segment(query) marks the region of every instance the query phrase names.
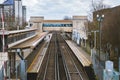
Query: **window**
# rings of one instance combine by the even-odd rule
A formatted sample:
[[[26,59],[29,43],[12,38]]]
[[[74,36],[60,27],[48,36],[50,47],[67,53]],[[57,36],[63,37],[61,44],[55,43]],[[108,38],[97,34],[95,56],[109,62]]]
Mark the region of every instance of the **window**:
[[[46,27],[72,27],[74,25],[70,24],[44,24],[41,26]]]

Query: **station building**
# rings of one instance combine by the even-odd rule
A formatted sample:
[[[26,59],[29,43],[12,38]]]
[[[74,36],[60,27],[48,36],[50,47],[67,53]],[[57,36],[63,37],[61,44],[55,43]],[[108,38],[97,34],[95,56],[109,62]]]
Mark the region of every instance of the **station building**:
[[[87,38],[88,23],[88,21],[87,16],[73,16],[72,19],[68,20],[45,20],[43,16],[32,16],[29,21],[29,26],[33,28],[39,28],[37,29],[41,32],[48,31],[46,32],[53,31],[60,31],[64,32],[69,33],[72,39],[73,40],[74,40],[79,46],[82,40],[86,40]]]
[[[47,32],[54,31],[61,31],[66,34],[71,36],[70,37],[79,45],[81,45],[81,41],[87,39],[87,17],[85,16],[73,16],[73,18],[69,20],[44,20],[44,17],[31,17],[30,20],[29,27],[31,29],[17,30],[10,31],[6,30],[4,31],[0,30],[0,61],[0,68],[1,70],[3,66],[7,64],[6,62],[10,61],[10,68],[10,72],[14,74],[15,70],[15,66],[18,65],[15,63],[17,59],[16,58],[16,54],[23,60],[25,49],[28,49],[31,53],[37,45],[41,40],[45,40],[43,38],[49,33]],[[24,43],[24,42],[28,40],[30,40],[30,44],[27,43],[29,42]],[[7,70],[8,68],[9,66],[6,66]],[[7,76],[10,74],[6,74]],[[0,76],[1,78],[1,74]],[[21,44],[22,43],[24,44]]]

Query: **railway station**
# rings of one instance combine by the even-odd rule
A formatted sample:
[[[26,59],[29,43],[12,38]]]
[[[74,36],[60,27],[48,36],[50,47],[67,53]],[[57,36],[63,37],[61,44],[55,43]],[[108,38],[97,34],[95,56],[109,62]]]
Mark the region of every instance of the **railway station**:
[[[111,53],[104,52],[102,49],[102,36],[101,31],[102,26],[102,22],[104,18],[104,15],[97,15],[98,23],[94,19],[96,20],[96,15],[99,11],[94,12],[93,14],[93,22],[92,22],[88,20],[88,16],[84,15],[75,15],[73,14],[69,19],[69,17],[62,19],[48,19],[44,18],[47,16],[33,16],[35,15],[31,16],[27,23],[26,19],[27,15],[26,14],[26,6],[23,5],[22,0],[3,0],[3,3],[0,3],[0,80],[119,80],[119,72],[116,71],[114,67],[113,61],[111,61],[107,59],[110,54]],[[90,26],[94,27],[99,26],[99,30],[94,31],[93,32],[91,27]],[[105,15],[110,12],[112,13],[112,9],[111,11],[109,8],[107,13],[105,9],[106,14]],[[107,45],[108,46],[105,46],[109,48],[113,46]],[[107,58],[106,58],[106,54],[109,54]],[[42,7],[45,4],[41,4]],[[41,11],[41,15],[43,10],[39,10]],[[102,11],[100,9],[100,14]],[[120,65],[119,67],[119,71],[120,71]],[[34,2],[37,3],[37,0]],[[31,7],[33,4],[32,2],[32,5],[30,4]],[[120,63],[120,59],[116,59],[119,60]],[[115,66],[117,65],[119,64],[115,64]],[[94,37],[93,35],[94,32]]]
[[[5,54],[1,55],[1,57],[5,57],[1,59],[1,69],[5,64],[6,70],[6,77],[9,78],[13,78],[13,79],[17,78],[21,80],[57,80],[55,79],[64,80],[89,80],[90,78],[90,74],[86,72],[87,68],[92,69],[91,66],[91,60],[89,56],[86,57],[79,49],[81,43],[83,43],[79,40],[83,39],[87,39],[86,31],[84,31],[80,30],[88,27],[84,24],[87,23],[87,18],[84,16],[73,16],[73,20],[44,20],[44,17],[38,17],[34,16],[36,17],[31,17],[29,23],[29,29],[10,31],[4,31],[4,38],[5,42],[4,46],[5,47],[1,46],[1,53],[4,49]],[[0,33],[1,45],[3,45],[2,42],[3,35],[2,30]],[[82,25],[81,29],[76,30],[80,24]],[[83,35],[85,36],[80,36],[81,33],[85,34]]]

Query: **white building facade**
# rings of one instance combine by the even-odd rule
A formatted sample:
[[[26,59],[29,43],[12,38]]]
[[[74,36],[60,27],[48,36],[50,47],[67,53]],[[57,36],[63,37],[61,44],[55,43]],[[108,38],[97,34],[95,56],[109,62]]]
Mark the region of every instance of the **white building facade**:
[[[87,16],[73,16],[73,26],[72,39],[74,41],[79,45],[81,45],[81,43],[84,43],[85,46],[85,43],[88,38],[87,33],[88,27],[87,23],[88,25],[88,21]]]
[[[23,12],[22,8],[23,10],[22,5],[22,1],[20,0],[15,0],[15,6],[14,4],[15,8],[15,20],[16,26],[20,26],[17,28],[20,29],[18,28],[22,26],[22,17],[23,19],[22,14],[22,10]]]
[[[30,21],[29,21],[31,25],[29,26],[35,28],[39,28],[39,29],[41,32],[44,31],[58,30],[56,31],[60,30],[58,31],[62,30],[63,31],[72,33],[72,40],[74,41],[79,45],[81,45],[81,43],[84,43],[85,46],[85,43],[88,38],[87,34],[88,28],[88,21],[87,16],[73,16],[73,18],[69,20],[44,20],[44,17],[42,16],[34,16],[30,18]],[[63,26],[59,26],[60,25],[64,25],[62,24],[68,25],[68,26],[64,26],[63,28]],[[69,25],[71,25],[70,27]],[[56,23],[56,26],[55,25]],[[58,25],[57,24],[60,24]]]

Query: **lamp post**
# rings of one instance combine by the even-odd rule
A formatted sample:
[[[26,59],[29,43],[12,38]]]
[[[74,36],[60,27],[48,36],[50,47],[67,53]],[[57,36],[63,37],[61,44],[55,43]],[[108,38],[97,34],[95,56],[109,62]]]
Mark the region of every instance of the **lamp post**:
[[[101,32],[102,26],[102,22],[104,18],[104,15],[98,15],[97,13],[97,18],[99,29],[99,61],[100,59],[101,47]]]
[[[21,0],[18,0],[18,6],[17,4],[18,8],[18,19],[17,30],[21,29],[20,28],[20,13],[19,15],[20,12],[19,7],[20,9],[19,1]]]
[[[4,5],[0,5],[1,7],[1,11],[0,9],[1,15],[0,14],[2,21],[2,33],[3,31],[2,37],[2,41],[3,45],[1,46],[3,46],[2,50],[4,54],[5,50],[5,37],[4,32],[5,28],[4,17]]]
[[[96,50],[96,33],[100,31],[98,30],[94,30],[96,31],[90,31],[94,33],[94,47]]]

